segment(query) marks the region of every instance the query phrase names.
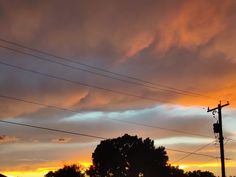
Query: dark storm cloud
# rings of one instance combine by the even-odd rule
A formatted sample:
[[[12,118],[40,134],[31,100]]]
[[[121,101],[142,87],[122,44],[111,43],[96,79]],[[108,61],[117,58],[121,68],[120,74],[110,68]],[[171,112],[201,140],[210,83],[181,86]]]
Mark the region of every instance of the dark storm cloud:
[[[76,58],[80,61],[96,66],[110,69],[119,72],[129,74],[158,83],[166,83],[172,86],[188,90],[203,91],[215,91],[211,86],[214,82],[224,83],[226,77],[235,75],[235,66],[222,50],[214,52],[212,48],[219,39],[223,32],[227,31],[233,17],[233,1],[227,1],[221,8],[217,3],[201,1],[197,2],[171,1],[160,2],[156,1],[145,2],[141,1],[127,1],[123,2],[113,1],[109,2],[76,1],[66,4],[62,1],[46,1],[22,2],[16,1],[10,2],[2,1],[2,27],[1,35],[6,38],[61,55]],[[71,106],[76,105],[86,110],[104,108],[110,105],[120,107],[118,102],[130,102],[130,106],[135,102],[133,98],[126,98],[126,96],[115,95],[107,96],[98,90],[84,88],[71,84],[56,81],[20,71],[10,72],[11,68],[6,68],[2,77],[2,91],[7,90],[10,95],[14,93],[18,96],[35,99],[39,97],[43,101],[62,106]],[[177,99],[179,95],[159,92],[112,80],[99,77],[64,67],[40,61],[36,58],[17,54],[8,54],[5,61],[44,72],[100,86],[107,88],[126,91],[130,93],[135,91],[138,95],[143,95],[160,99],[168,102]],[[62,102],[76,94],[82,96],[66,105]],[[207,17],[203,20],[196,17],[200,11],[200,18]],[[215,15],[217,17],[213,22],[210,17]],[[208,85],[203,90],[200,85]],[[210,9],[206,12],[201,7]],[[99,102],[95,100],[105,100]]]
[[[236,64],[234,47],[236,43],[235,32],[235,14],[236,2],[231,0],[221,1],[206,0],[192,1],[140,1],[108,1],[72,0],[66,3],[61,0],[43,1],[11,1],[1,0],[0,5],[0,37],[61,56],[67,57],[83,63],[140,78],[159,84],[165,84],[174,88],[197,92],[218,99],[236,100],[235,90]],[[189,106],[196,105],[204,106],[216,104],[214,100],[201,99],[139,86],[94,75],[68,67],[41,60],[38,58],[0,49],[0,61],[71,80],[110,89],[161,100],[165,103],[175,104],[175,106],[162,108],[155,106],[161,102],[141,99],[120,94],[116,94],[67,82],[61,81],[22,71],[0,64],[0,94],[75,110],[79,113],[68,112],[2,98],[0,103],[1,119],[14,118],[9,120],[75,131],[107,137],[121,136],[123,133],[138,134],[139,136],[164,139],[173,138],[179,139],[183,135],[158,130],[120,123],[108,120],[113,116],[126,120],[138,121],[158,126],[201,133],[211,134],[211,128],[212,120],[208,119],[206,114],[201,114],[202,110],[195,111],[195,107],[187,107],[179,108],[180,104]],[[41,151],[49,156],[46,160],[73,157],[68,151],[63,155],[57,156],[67,149],[75,152],[75,144],[81,142],[94,145],[94,141],[86,138],[60,135],[22,127],[15,127],[7,126],[0,124],[4,127],[1,134],[6,134],[12,146],[6,153],[5,162],[7,162],[9,154],[13,154],[19,159],[29,159],[32,154],[39,153],[36,158],[40,160]],[[90,68],[19,48],[1,41],[0,45],[7,46],[48,59],[84,69]],[[227,124],[226,136],[234,136],[231,126]],[[23,153],[19,155],[14,143],[22,143],[19,150]],[[190,112],[192,113],[175,115],[179,109],[184,113]],[[21,161],[14,161],[14,169]],[[185,149],[190,149],[196,146],[190,146]],[[37,165],[42,162],[33,161]],[[230,103],[235,107],[235,101]],[[54,151],[59,146],[60,150]],[[15,157],[10,157],[12,162]],[[71,118],[77,118],[73,122]],[[234,120],[230,119],[231,125]],[[30,143],[36,142],[35,146]],[[10,165],[6,163],[5,167]]]

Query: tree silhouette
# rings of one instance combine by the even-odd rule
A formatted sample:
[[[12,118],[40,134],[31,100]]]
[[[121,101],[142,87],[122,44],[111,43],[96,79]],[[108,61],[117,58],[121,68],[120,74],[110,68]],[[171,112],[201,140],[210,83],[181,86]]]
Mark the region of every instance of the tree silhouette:
[[[191,172],[189,172],[185,173],[187,174],[187,177],[215,177],[215,176],[212,172],[206,171],[203,172],[199,170]]]
[[[0,177],[7,177],[4,175],[0,174]]]
[[[54,172],[51,171],[46,174],[45,177],[84,177],[84,175],[81,170],[80,168],[81,167],[76,165],[72,165],[70,166],[65,166],[62,168]]]
[[[92,177],[124,177],[122,176],[131,177],[143,177],[141,176],[150,177],[162,177],[169,176],[168,174],[170,169],[167,164],[168,158],[164,147],[160,147],[156,148],[154,145],[154,141],[149,139],[149,138],[142,140],[143,139],[136,136],[132,136],[125,134],[124,136],[113,139],[104,140],[97,146],[93,154],[92,153],[93,165],[86,173]]]
[[[101,142],[96,148],[92,156],[93,164],[86,172],[87,175],[91,177],[215,177],[213,173],[207,171],[203,172],[199,170],[185,173],[183,170],[169,164],[167,164],[168,158],[164,147],[160,147],[156,148],[154,145],[154,141],[148,138],[145,139],[139,138],[136,136],[132,136],[125,134],[124,136],[112,139],[108,139]],[[81,171],[80,166],[74,165],[66,166],[54,172],[51,171],[46,174],[45,177],[85,177],[85,173]]]
[[[180,169],[178,168],[180,167],[170,166],[169,164],[168,169],[168,177],[188,177],[187,174],[185,174],[184,170]]]

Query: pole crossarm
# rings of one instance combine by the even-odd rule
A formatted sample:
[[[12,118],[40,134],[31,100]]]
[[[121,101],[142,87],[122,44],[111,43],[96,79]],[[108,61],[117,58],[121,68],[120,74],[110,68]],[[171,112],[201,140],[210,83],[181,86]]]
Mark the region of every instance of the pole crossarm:
[[[219,107],[223,108],[224,107],[229,105],[229,102],[225,103],[227,104],[221,105],[221,102],[220,105],[219,103],[217,107],[210,109],[209,106],[207,112],[211,112],[217,110],[218,110]]]

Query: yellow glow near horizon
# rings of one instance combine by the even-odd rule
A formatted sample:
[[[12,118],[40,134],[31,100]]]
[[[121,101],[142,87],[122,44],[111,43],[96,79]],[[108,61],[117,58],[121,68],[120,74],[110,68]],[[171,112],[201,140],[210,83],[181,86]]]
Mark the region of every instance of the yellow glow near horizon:
[[[9,177],[43,177],[47,172],[48,171],[42,172],[26,171],[24,171],[26,172],[22,171],[17,172],[19,171],[11,171],[9,172],[3,172],[3,174]]]
[[[175,166],[179,166],[180,169],[184,169],[194,167],[218,167],[221,165],[218,163],[206,163],[202,164],[196,163],[188,163],[184,164],[180,164],[182,165],[174,164],[172,165]]]
[[[63,168],[63,165],[59,165],[60,163],[56,164],[54,165],[56,166],[44,167],[39,167],[35,169],[27,170],[28,171],[23,170],[21,171],[20,169],[16,171],[11,170],[13,171],[7,170],[8,171],[3,171],[2,174],[6,175],[8,177],[42,177],[50,171],[54,171],[60,169],[58,168]],[[83,168],[85,169],[89,168],[89,167],[92,163],[90,161],[86,162],[87,161],[83,161],[78,163],[79,164],[82,166],[82,170]],[[66,165],[77,164],[72,162],[70,163],[64,164]]]
[[[58,166],[58,167],[55,166],[53,167],[37,168],[36,170],[24,171],[7,171],[3,172],[3,174],[9,177],[42,177],[50,171],[59,170],[57,169],[62,168],[62,166]],[[177,165],[178,164],[171,164],[174,166],[179,166],[179,168],[185,170],[190,171],[195,167],[201,168],[208,167],[217,168],[219,167],[220,169],[220,163],[218,162],[214,162],[210,163],[189,163]],[[86,169],[87,168],[91,165],[91,162],[80,162],[80,165]],[[234,161],[230,162],[228,162],[226,163],[227,167],[236,167],[236,162]]]

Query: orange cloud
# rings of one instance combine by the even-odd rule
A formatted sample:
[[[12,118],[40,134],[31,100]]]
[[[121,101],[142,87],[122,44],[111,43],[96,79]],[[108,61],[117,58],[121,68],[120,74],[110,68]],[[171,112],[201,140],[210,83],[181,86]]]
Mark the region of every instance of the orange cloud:
[[[19,139],[13,136],[1,135],[0,136],[0,144],[5,143],[9,143],[18,141]]]
[[[196,92],[205,96],[193,97],[166,91],[135,85],[90,74],[60,65],[38,60],[36,58],[5,51],[1,49],[1,60],[9,63],[72,80],[102,87],[120,92],[128,93],[124,95],[81,86],[61,81],[54,80],[18,70],[1,65],[0,94],[4,94],[38,102],[76,110],[80,113],[87,113],[96,111],[101,112],[100,117],[95,113],[97,119],[85,119],[72,122],[66,122],[60,121],[70,117],[72,113],[65,112],[21,102],[2,99],[0,106],[2,119],[14,117],[21,117],[21,121],[34,124],[36,121],[42,125],[81,131],[104,136],[117,136],[125,132],[134,133],[155,138],[172,137],[175,133],[161,132],[146,128],[109,121],[109,113],[119,115],[121,119],[135,120],[153,125],[199,132],[203,131],[210,132],[211,122],[201,114],[207,110],[194,110],[193,106],[206,107],[215,107],[219,100],[230,101],[230,108],[236,108],[236,77],[235,48],[236,43],[235,34],[235,9],[236,5],[234,1],[207,1],[203,0],[193,1],[160,1],[156,0],[147,2],[137,0],[135,4],[131,1],[94,2],[76,1],[72,3],[66,3],[62,1],[38,2],[13,2],[8,1],[0,2],[2,11],[0,23],[1,35],[10,40],[14,41],[62,56],[68,57],[79,62],[125,74],[155,83],[156,88],[163,84],[173,88],[191,92]],[[48,168],[53,169],[62,166],[55,158],[66,158],[57,154],[53,148],[58,149],[58,142],[66,142],[59,147],[73,148],[73,142],[91,142],[85,138],[74,138],[16,127],[5,127],[4,131],[19,135],[21,142],[21,153],[32,156],[43,149],[47,153],[51,155],[49,160],[55,159],[55,163],[27,165],[16,168],[21,162],[15,162],[15,158],[9,164],[9,158],[5,156],[8,167],[5,171],[16,170],[18,174],[29,169],[27,175],[33,176]],[[34,54],[47,57],[52,60],[106,74],[110,76],[114,75],[103,71],[40,54]],[[9,136],[0,138],[0,143],[11,142],[17,142],[17,138]],[[70,162],[77,162],[73,155],[79,152],[74,149],[66,153]],[[90,163],[87,150],[84,155],[78,154],[78,159]],[[157,99],[153,101],[127,96],[130,94]],[[33,138],[37,143],[44,142],[52,143],[41,148],[38,144],[31,146]],[[169,108],[162,109],[155,106],[167,103],[171,104]],[[179,111],[175,106],[184,107],[181,111],[190,113],[176,115]],[[19,147],[11,146],[11,150],[18,155]],[[191,168],[191,162],[182,164],[183,167]],[[200,164],[200,162],[193,162],[198,168]],[[10,45],[2,42],[0,45]],[[209,163],[213,168],[215,163]],[[153,87],[154,85],[145,83],[147,85]],[[115,75],[118,79],[123,77]]]
[[[147,33],[148,34],[140,34],[134,38],[132,39],[134,40],[130,42],[130,47],[127,47],[127,49],[126,56],[124,57],[128,58],[132,57],[139,53],[146,48],[147,48],[152,44],[155,39],[155,34],[151,34]]]
[[[168,19],[164,23],[161,27],[161,32],[160,41],[158,47],[160,51],[164,50],[165,51],[171,47],[175,46],[178,47],[191,48],[195,48],[201,45],[205,44],[212,39],[226,28],[227,10],[229,6],[229,0],[225,3],[218,3],[214,2],[214,4],[210,1],[205,1],[199,0],[201,1],[188,1],[183,4],[178,10],[174,11]]]

